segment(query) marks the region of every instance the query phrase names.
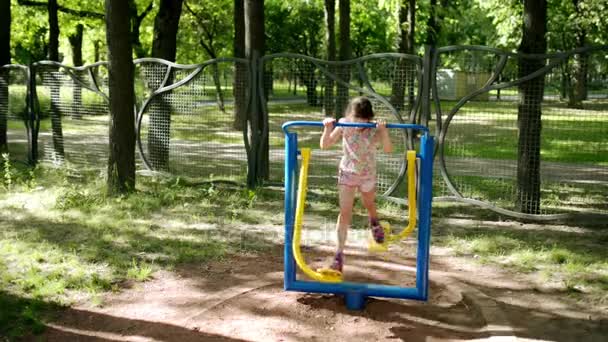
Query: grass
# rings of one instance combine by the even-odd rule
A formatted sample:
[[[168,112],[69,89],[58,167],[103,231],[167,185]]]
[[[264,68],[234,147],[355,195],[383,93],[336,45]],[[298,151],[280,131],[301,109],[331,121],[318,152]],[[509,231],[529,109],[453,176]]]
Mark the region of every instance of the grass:
[[[444,231],[434,238],[434,244],[451,248],[455,254],[472,258],[480,262],[505,268],[517,273],[529,274],[538,277],[540,281],[550,288],[558,288],[570,295],[580,298],[584,295],[591,305],[604,307],[608,306],[608,252],[604,246],[608,238],[607,233],[603,230],[578,229],[574,228],[569,231],[551,224],[533,229],[525,229],[493,227],[491,223],[481,224],[471,227],[450,227],[450,232]]]
[[[104,184],[96,174],[74,175],[65,170],[35,169],[33,175],[14,165],[11,184],[1,183],[4,190],[0,195],[0,224],[3,228],[0,235],[0,302],[5,301],[0,319],[0,336],[19,336],[24,331],[36,331],[40,321],[44,320],[48,308],[69,305],[79,301],[87,301],[104,305],[100,294],[118,290],[124,281],[147,281],[160,269],[172,269],[181,264],[200,263],[227,258],[236,254],[262,252],[271,244],[265,238],[253,232],[243,232],[235,227],[244,224],[268,223],[267,200],[280,207],[274,195],[219,185],[189,186],[179,179],[161,180],[140,177],[137,193],[117,198],[104,197]]]
[[[283,221],[283,193],[263,188],[253,191],[221,183],[190,184],[179,178],[155,178],[139,177],[137,191],[131,195],[115,198],[106,197],[102,178],[95,173],[77,173],[63,169],[27,168],[11,164],[2,167],[3,176],[9,171],[11,181],[0,184],[4,191],[0,192],[0,262],[0,334],[13,338],[43,329],[43,322],[62,307],[81,302],[102,306],[104,293],[120,290],[125,282],[140,282],[152,279],[157,270],[172,270],[181,265],[198,264],[229,258],[235,255],[266,252],[274,241],[249,229],[244,233],[240,226],[261,224],[280,227]],[[468,207],[436,205],[434,211],[433,245],[450,247],[456,254],[506,268],[515,272],[534,274],[560,284],[571,294],[584,297],[599,305],[607,302],[608,284],[608,253],[603,246],[608,240],[605,231],[584,229],[565,232],[550,226],[533,231],[513,228],[496,227],[487,221],[498,221],[496,214]],[[332,185],[316,187],[309,197],[309,213],[334,223],[337,213],[337,198]],[[403,220],[404,207],[388,202],[380,202],[379,207],[382,216],[396,222]],[[358,204],[354,223],[363,227],[367,218]],[[449,220],[461,216],[476,223],[459,226]]]
[[[544,161],[551,161],[569,163],[590,163],[604,166],[608,165],[608,158],[605,158],[606,146],[601,143],[608,120],[608,100],[594,101],[588,103],[589,110],[570,109],[557,102],[546,102],[543,111],[543,124],[541,138],[541,156]],[[513,102],[469,102],[459,111],[450,124],[446,140],[446,156],[517,160],[517,104]],[[444,111],[455,104],[452,102],[446,102],[441,105]]]

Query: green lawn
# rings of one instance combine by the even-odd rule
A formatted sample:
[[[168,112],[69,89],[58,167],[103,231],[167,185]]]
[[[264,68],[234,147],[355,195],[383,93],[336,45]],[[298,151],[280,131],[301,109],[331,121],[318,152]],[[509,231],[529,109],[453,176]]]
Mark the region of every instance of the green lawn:
[[[102,294],[112,291],[120,291],[127,283],[147,281],[157,271],[222,259],[242,254],[265,253],[276,242],[274,234],[260,235],[246,225],[282,226],[283,195],[280,190],[262,189],[251,191],[238,187],[213,183],[191,185],[177,178],[161,179],[138,177],[137,193],[117,198],[105,198],[103,180],[95,173],[76,173],[60,169],[39,168],[31,171],[16,165],[5,165],[1,172],[0,212],[7,213],[0,216],[0,298],[0,334],[11,338],[43,330],[43,321],[63,307],[79,301],[103,306]],[[608,237],[597,222],[586,228],[585,222],[575,222],[578,228],[553,230],[550,225],[544,230],[519,230],[492,223],[500,220],[499,216],[486,210],[454,204],[436,204],[433,213],[433,245],[451,249],[455,254],[525,274],[535,274],[561,284],[568,293],[594,305],[605,305],[608,298],[608,257],[605,247]],[[329,188],[318,187],[311,192],[307,214],[333,222],[337,214],[337,195]],[[381,216],[395,222],[404,222],[405,207],[381,201],[379,205]],[[362,226],[366,219],[363,209],[357,204],[355,223]]]

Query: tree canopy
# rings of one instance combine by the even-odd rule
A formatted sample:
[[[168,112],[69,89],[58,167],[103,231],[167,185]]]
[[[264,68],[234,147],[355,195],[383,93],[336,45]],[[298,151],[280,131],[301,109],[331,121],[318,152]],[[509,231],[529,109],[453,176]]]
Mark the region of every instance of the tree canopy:
[[[437,45],[484,45],[515,50],[521,41],[521,26],[522,4],[520,0],[456,0],[447,2],[425,0],[416,2],[415,51],[421,52],[429,33],[429,17],[434,15],[436,25],[441,28],[436,38]],[[323,0],[266,0],[265,7],[267,52],[294,52],[322,58],[326,50]],[[232,56],[233,22],[233,1],[229,0],[186,1],[178,32],[177,61],[181,63],[196,63],[212,56]],[[576,38],[577,32],[585,32],[585,44],[608,44],[608,18],[602,14],[608,12],[608,0],[549,0],[547,31],[548,51],[572,49],[578,45]],[[351,41],[353,57],[371,53],[397,51],[398,39],[398,11],[401,0],[351,0]],[[68,64],[72,62],[69,37],[75,33],[79,24],[84,26],[82,50],[84,64],[106,57],[103,2],[89,0],[58,0],[59,42],[59,59]],[[46,0],[11,0],[12,20],[20,25],[13,25],[11,33],[11,52],[14,62],[21,63],[45,59],[47,55],[49,30]],[[132,31],[139,31],[133,53],[142,56],[151,56],[154,21],[159,8],[160,0],[129,0]]]

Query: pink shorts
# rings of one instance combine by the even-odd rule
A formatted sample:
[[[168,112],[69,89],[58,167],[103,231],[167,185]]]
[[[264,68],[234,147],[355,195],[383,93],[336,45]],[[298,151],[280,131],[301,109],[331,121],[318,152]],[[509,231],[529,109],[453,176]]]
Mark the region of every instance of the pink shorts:
[[[376,184],[376,176],[362,176],[352,173],[339,170],[338,181],[338,185],[344,185],[358,188],[362,192],[370,192],[375,190]]]

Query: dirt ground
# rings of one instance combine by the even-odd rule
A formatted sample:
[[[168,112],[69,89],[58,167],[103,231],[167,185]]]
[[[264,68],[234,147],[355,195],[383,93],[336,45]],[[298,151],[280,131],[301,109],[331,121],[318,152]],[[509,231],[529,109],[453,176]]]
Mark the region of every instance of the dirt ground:
[[[283,257],[281,247],[277,246],[263,254],[241,256],[202,265],[186,265],[176,270],[156,272],[152,280],[142,283],[126,284],[123,291],[107,295],[101,307],[93,307],[89,304],[77,305],[59,314],[43,335],[30,339],[48,341],[347,341],[450,341],[467,340],[508,341],[519,340],[578,341],[606,341],[608,334],[608,314],[593,308],[585,307],[546,284],[542,286],[534,279],[483,266],[469,259],[451,256],[448,250],[432,247],[430,297],[428,302],[370,298],[364,311],[356,312],[346,310],[342,298],[336,296],[286,292],[282,288]],[[401,284],[411,287],[415,278],[415,255],[410,246],[404,245],[381,257],[371,256],[364,250],[351,249],[347,255],[345,271],[348,280]],[[311,263],[321,262],[330,251],[306,249],[305,253],[310,256]]]

